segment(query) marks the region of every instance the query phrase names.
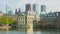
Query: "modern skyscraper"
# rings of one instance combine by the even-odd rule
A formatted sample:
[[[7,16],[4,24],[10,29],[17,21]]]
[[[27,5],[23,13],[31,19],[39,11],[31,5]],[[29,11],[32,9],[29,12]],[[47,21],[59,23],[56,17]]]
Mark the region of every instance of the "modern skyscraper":
[[[31,4],[26,4],[26,11],[31,11]]]
[[[46,5],[41,5],[41,7],[40,18],[41,19],[46,18],[44,17],[46,14]]]
[[[45,5],[41,5],[41,12],[46,12],[46,6]]]
[[[38,4],[33,4],[33,8],[34,12],[38,12],[39,8],[38,9]]]

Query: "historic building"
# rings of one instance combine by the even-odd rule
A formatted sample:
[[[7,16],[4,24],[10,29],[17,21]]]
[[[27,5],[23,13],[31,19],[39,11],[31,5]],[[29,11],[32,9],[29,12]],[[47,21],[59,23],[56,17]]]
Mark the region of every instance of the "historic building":
[[[49,13],[45,15],[43,19],[40,19],[42,20],[38,23],[41,25],[46,26],[44,27],[48,26],[52,26],[51,27],[53,26],[57,28],[60,28],[60,20],[59,22],[60,18],[60,12],[52,12],[54,13]]]
[[[21,26],[21,27],[24,27],[27,26],[27,27],[30,26],[33,27],[34,26],[34,23],[36,25],[36,24],[40,20],[40,15],[38,14],[38,11],[37,11],[38,9],[37,9],[38,7],[37,5],[36,6],[34,5],[33,9],[31,7],[33,6],[31,4],[26,4],[26,9],[25,12],[20,12],[20,14],[18,14],[15,12],[17,14],[17,27],[20,27]],[[36,8],[34,9],[34,8]],[[34,9],[34,10],[33,9]],[[36,10],[35,9],[36,9]],[[17,11],[17,10],[16,11]]]
[[[26,14],[22,13],[18,15],[17,20],[17,27],[24,27],[33,26],[33,20],[34,16],[30,14]]]
[[[24,27],[26,23],[25,24],[25,20],[26,16],[22,14],[21,14],[17,16],[17,25],[16,23],[17,27]]]

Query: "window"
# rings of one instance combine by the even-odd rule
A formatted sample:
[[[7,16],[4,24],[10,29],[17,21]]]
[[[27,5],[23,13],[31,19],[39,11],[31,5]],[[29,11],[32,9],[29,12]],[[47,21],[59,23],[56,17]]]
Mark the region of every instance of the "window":
[[[23,23],[24,25],[24,20]]]

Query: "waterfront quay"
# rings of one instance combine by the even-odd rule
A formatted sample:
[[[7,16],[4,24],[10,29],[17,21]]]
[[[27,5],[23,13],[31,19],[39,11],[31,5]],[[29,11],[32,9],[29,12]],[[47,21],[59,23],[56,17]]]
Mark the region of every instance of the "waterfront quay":
[[[1,29],[11,28],[11,26],[0,26],[0,30]]]

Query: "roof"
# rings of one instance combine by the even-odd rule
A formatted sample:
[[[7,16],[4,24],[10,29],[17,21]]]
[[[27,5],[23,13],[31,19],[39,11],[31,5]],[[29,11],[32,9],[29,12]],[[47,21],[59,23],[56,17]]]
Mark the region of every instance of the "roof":
[[[26,14],[26,12],[22,12],[17,15],[20,15],[25,16]]]

